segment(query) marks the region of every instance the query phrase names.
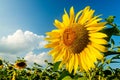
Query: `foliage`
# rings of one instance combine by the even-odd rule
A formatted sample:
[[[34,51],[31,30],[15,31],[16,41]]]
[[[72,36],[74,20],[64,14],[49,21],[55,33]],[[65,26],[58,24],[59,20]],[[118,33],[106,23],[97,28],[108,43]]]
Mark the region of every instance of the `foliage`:
[[[68,72],[64,67],[60,69],[59,68],[60,61],[55,63],[50,63],[46,60],[45,59],[46,67],[42,67],[42,66],[36,63],[33,63],[35,64],[31,66],[33,67],[23,67],[23,69],[16,68],[13,64],[4,60],[0,59],[0,80],[119,80],[120,78],[120,68],[115,68],[115,69],[110,67],[110,64],[113,64],[120,63],[120,45],[116,46],[115,43],[114,39],[112,39],[112,36],[120,36],[120,32],[119,28],[114,22],[114,20],[115,16],[110,16],[106,19],[105,19],[107,23],[106,27],[102,32],[106,33],[108,36],[109,37],[105,39],[110,43],[105,47],[108,47],[108,52],[106,52],[104,53],[105,57],[104,60],[100,61],[97,61],[99,62],[95,64],[96,66],[96,68],[91,70],[87,72],[77,70],[79,71],[74,75],[73,72],[71,73]],[[15,62],[21,61],[25,61],[24,58],[20,59],[20,58]]]
[[[11,63],[4,61],[3,62],[4,66],[0,71],[0,80],[112,80],[110,79],[115,80],[119,80],[120,78],[120,70],[119,68],[113,69],[109,66],[107,66],[105,65],[111,64],[109,63],[113,63],[112,61],[117,58],[114,58],[118,56],[114,56],[113,58],[109,59],[104,59],[103,63],[99,63],[95,65],[97,66],[95,69],[88,72],[77,72],[77,74],[73,75],[73,73],[70,74],[65,68],[59,69],[61,70],[57,69],[59,65],[54,65],[57,63],[50,63],[46,62],[47,66],[44,68],[40,65],[36,63],[31,67],[27,67],[23,69],[18,69],[14,68],[14,67]],[[105,66],[107,67],[105,69]]]

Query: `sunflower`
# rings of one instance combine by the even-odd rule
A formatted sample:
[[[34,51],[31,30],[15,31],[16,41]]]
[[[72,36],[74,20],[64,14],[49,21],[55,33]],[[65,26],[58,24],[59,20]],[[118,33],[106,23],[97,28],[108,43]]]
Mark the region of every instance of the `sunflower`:
[[[24,69],[27,65],[25,60],[17,60],[14,65],[16,67],[14,68],[20,69]]]
[[[90,70],[90,69],[95,67],[95,64],[99,58],[99,60],[103,59],[103,55],[102,52],[106,52],[107,50],[107,48],[103,45],[105,45],[107,44],[107,40],[106,42],[105,37],[107,37],[107,35],[99,31],[106,27],[105,26],[106,22],[99,22],[103,19],[98,17],[101,15],[96,15],[95,17],[94,13],[95,11],[91,9],[90,10],[90,6],[88,6],[84,8],[84,9],[80,11],[75,15],[73,6],[70,9],[69,15],[64,9],[64,13],[62,17],[62,22],[56,19],[54,22],[54,24],[57,29],[52,30],[51,32],[47,32],[46,35],[48,36],[44,39],[48,41],[48,44],[44,46],[47,48],[51,48],[51,51],[48,53],[52,55],[53,59],[54,62],[61,61],[59,68],[60,67],[65,64],[66,69],[71,73],[73,69],[75,74],[77,70],[79,66],[80,68],[80,70],[84,70],[86,71]]]

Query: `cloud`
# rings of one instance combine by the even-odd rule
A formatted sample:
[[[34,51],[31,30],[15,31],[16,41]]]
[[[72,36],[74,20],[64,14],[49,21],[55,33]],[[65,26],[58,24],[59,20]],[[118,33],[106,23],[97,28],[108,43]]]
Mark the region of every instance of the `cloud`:
[[[20,53],[24,53],[22,52],[26,53],[25,52],[27,53],[35,49],[39,49],[44,47],[43,46],[48,42],[44,41],[44,36],[43,35],[39,35],[32,33],[34,32],[27,31],[23,32],[22,30],[17,30],[16,32],[11,35],[8,35],[6,38],[5,36],[0,39],[0,53],[17,53],[15,54]]]
[[[45,62],[43,61],[47,60],[49,62],[53,61],[52,60],[50,54],[49,56],[47,52],[43,52],[38,54],[32,53],[34,52],[30,52],[27,54],[26,55],[24,58],[28,63],[30,65],[31,65],[35,62],[43,66],[45,66]]]
[[[17,60],[17,57],[24,58],[26,59],[24,60],[27,60],[28,65],[32,65],[35,62],[43,66],[45,65],[44,59],[45,60],[51,61],[51,57],[49,56],[44,48],[44,46],[47,42],[43,39],[46,37],[42,35],[38,35],[32,32],[28,31],[17,30],[16,32],[12,34],[7,36],[2,36],[4,37],[0,38],[0,56],[2,59],[6,59],[5,60],[10,62],[13,63]]]

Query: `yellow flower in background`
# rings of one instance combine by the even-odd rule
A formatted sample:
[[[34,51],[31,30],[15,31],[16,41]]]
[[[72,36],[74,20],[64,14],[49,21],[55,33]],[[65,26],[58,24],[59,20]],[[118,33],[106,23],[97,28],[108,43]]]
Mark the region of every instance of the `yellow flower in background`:
[[[54,23],[57,29],[51,30],[53,31],[49,32],[46,33],[47,35],[46,39],[49,43],[44,47],[48,48],[52,48],[52,50],[48,53],[52,55],[53,59],[54,62],[61,61],[60,67],[65,64],[66,65],[66,69],[71,73],[73,69],[75,74],[79,65],[80,69],[80,70],[84,70],[86,71],[90,70],[90,69],[95,67],[94,63],[99,59],[99,60],[103,59],[103,54],[100,53],[102,52],[106,52],[107,50],[107,48],[103,45],[107,44],[107,41],[103,38],[107,37],[107,35],[99,31],[102,30],[105,26],[106,22],[99,22],[103,19],[99,18],[99,14],[98,16],[94,16],[94,13],[95,11],[89,8],[91,7],[87,6],[82,10],[80,11],[75,15],[73,6],[70,9],[69,15],[64,9],[64,13],[62,17],[62,22],[58,21],[60,20],[55,20]]]
[[[17,60],[14,65],[15,67],[15,68],[19,69],[23,69],[26,68],[27,65],[25,60]]]

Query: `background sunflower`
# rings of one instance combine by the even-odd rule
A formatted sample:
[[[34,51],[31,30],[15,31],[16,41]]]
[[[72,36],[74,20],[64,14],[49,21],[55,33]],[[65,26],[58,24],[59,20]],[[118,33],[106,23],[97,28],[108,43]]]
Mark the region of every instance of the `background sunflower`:
[[[19,69],[23,69],[26,68],[27,65],[25,60],[21,59],[18,59],[15,63],[15,65],[14,63],[15,68]]]

